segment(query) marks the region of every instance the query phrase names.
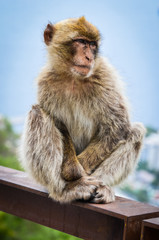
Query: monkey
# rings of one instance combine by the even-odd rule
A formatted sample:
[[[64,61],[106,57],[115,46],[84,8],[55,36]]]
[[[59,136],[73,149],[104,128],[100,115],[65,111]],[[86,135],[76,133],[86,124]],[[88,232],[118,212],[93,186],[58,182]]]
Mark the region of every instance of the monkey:
[[[49,23],[44,32],[44,41],[46,45],[48,56],[46,64],[37,78],[38,91],[37,92],[37,103],[33,106],[27,116],[22,138],[20,150],[20,160],[25,168],[34,178],[38,182],[47,188],[50,197],[56,201],[63,203],[69,203],[76,200],[80,200],[89,201],[95,203],[109,203],[115,201],[115,195],[113,190],[113,186],[119,184],[132,172],[136,165],[142,148],[145,129],[142,123],[131,123],[130,118],[128,101],[124,92],[123,83],[114,67],[110,64],[108,60],[99,54],[99,50],[101,39],[99,30],[91,23],[87,21],[85,17],[72,18],[61,21],[55,24]]]

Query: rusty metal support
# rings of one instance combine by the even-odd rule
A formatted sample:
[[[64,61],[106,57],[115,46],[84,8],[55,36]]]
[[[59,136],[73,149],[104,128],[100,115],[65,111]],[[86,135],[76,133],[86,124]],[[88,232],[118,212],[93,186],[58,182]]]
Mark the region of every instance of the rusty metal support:
[[[142,240],[155,240],[159,239],[159,218],[151,218],[153,219],[144,220],[142,223],[141,239]]]

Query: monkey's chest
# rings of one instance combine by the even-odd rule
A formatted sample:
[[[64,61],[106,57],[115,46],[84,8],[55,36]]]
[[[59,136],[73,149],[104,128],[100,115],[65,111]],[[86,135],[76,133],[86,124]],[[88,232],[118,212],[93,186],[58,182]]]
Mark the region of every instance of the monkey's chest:
[[[95,125],[93,119],[87,114],[88,110],[83,110],[81,106],[67,107],[65,105],[65,108],[61,107],[59,112],[58,110],[58,112],[56,117],[62,121],[66,126],[68,130],[74,144],[77,154],[78,154],[84,150],[89,143],[91,139],[95,132]]]

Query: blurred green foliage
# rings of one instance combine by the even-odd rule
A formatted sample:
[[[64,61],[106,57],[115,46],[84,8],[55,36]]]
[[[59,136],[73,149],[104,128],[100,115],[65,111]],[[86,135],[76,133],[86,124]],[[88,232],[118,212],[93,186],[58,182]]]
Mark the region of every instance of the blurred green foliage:
[[[20,218],[3,212],[0,212],[0,240],[41,240],[45,239],[50,240],[75,240],[80,239],[70,235],[54,230],[26,220]],[[7,167],[12,168],[19,170],[22,170],[21,166],[17,160],[16,151],[19,139],[19,135],[15,133],[10,122],[5,118],[0,117],[0,165]]]
[[[13,153],[15,152],[16,142],[19,136],[13,130],[12,126],[9,121],[5,118],[0,117],[0,153],[3,156],[9,156]]]
[[[17,162],[17,157],[13,155],[14,156],[10,156],[4,157],[5,156],[0,156],[0,165],[3,166],[19,170],[23,170],[18,161]]]
[[[48,228],[31,222],[5,213],[4,212],[0,212],[0,239],[3,240],[41,240],[45,239],[50,240],[72,240],[79,239],[64,233],[51,229]]]
[[[144,170],[145,170],[149,173],[153,174],[154,178],[153,182],[150,184],[154,187],[153,188],[159,189],[159,171],[155,169],[149,169],[148,164],[148,162],[144,161],[140,161],[137,168],[137,171]]]
[[[147,126],[146,129],[146,137],[150,136],[152,133],[157,133],[157,129],[154,128],[150,126]]]
[[[139,189],[141,190],[136,189],[132,189],[132,187],[128,185],[126,185],[120,188],[126,193],[129,194],[130,197],[134,198],[139,201],[143,202],[147,202],[149,201],[149,197],[148,192],[144,189]]]
[[[19,138],[19,135],[15,133],[10,122],[5,118],[2,118],[1,116],[0,121],[0,165],[7,167],[13,168],[15,169],[22,170],[18,161],[17,162],[16,151],[17,147]]]

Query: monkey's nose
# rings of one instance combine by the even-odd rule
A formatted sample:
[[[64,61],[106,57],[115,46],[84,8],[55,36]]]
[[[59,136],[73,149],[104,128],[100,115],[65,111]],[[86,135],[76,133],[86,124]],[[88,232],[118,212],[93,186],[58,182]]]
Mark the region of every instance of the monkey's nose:
[[[90,64],[93,60],[93,57],[86,55],[85,57]]]

